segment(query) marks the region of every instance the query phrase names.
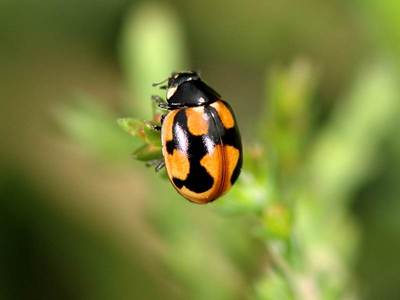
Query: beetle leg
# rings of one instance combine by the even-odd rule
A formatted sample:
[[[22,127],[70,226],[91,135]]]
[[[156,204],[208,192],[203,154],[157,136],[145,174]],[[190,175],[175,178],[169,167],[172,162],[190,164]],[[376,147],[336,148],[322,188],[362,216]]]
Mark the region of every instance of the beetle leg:
[[[160,113],[157,109],[157,107],[160,109],[165,110],[169,110],[169,106],[167,102],[161,97],[157,95],[152,95],[151,98],[153,102],[154,105],[152,106],[153,114],[153,120],[157,121],[160,117],[161,118],[160,123],[160,125],[163,123],[163,119],[165,118],[166,113],[161,112],[161,115]],[[159,131],[161,130],[161,126],[155,125],[153,128],[155,131]]]
[[[153,130],[158,132],[161,131],[161,126],[157,125],[152,125],[152,128]]]
[[[165,164],[164,159],[160,158],[162,159],[157,159],[146,162],[146,166],[150,167],[153,166],[155,167],[155,171],[158,172],[163,168],[165,167]]]
[[[168,107],[168,103],[166,103],[166,101],[161,97],[157,95],[152,95],[151,98],[152,100],[158,107],[162,108],[166,108]]]
[[[160,159],[160,160],[156,166],[155,167],[155,171],[158,172],[165,167],[165,163],[164,159]]]
[[[164,102],[166,101],[161,97],[157,95],[153,95],[152,94],[151,99],[157,104]]]
[[[159,102],[158,107],[165,110],[170,110],[171,108],[168,103],[163,102],[161,103],[160,104]]]
[[[166,101],[161,97],[157,95],[152,95],[151,98],[158,107],[162,109],[166,110],[170,109],[170,107]]]
[[[162,125],[167,114],[162,114],[160,120],[161,125]]]

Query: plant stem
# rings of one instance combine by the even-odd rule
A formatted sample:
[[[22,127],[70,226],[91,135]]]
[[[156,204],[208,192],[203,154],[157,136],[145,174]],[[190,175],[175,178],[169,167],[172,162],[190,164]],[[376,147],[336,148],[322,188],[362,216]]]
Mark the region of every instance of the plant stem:
[[[286,280],[289,286],[293,293],[295,299],[302,300],[317,300],[321,299],[319,295],[318,290],[313,279],[296,271],[291,267],[287,261],[279,252],[276,248],[267,243],[266,247],[268,255],[272,264],[275,268]]]

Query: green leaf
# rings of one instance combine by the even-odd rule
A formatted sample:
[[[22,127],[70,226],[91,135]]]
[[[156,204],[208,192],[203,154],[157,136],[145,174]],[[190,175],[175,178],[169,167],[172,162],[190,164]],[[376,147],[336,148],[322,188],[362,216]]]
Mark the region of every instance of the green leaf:
[[[90,150],[93,155],[97,155],[107,159],[117,160],[116,159],[126,160],[131,150],[139,145],[140,140],[131,138],[122,132],[115,122],[115,116],[108,112],[98,99],[87,95],[80,95],[74,105],[62,106],[57,112],[57,120],[64,132],[70,136],[74,141],[78,143],[84,148]]]
[[[152,121],[145,121],[144,124],[145,124],[144,129],[144,134],[146,143],[161,147],[161,132],[154,129],[155,127],[160,125],[156,122]]]
[[[153,160],[160,159],[162,158],[162,154],[161,147],[155,146],[150,144],[146,144],[138,149],[133,153],[134,158],[141,161],[149,161]]]
[[[128,118],[120,118],[116,121],[120,127],[131,135],[137,137],[142,138],[140,139],[145,140],[144,130],[145,124],[143,121],[134,118],[130,118],[126,117]]]

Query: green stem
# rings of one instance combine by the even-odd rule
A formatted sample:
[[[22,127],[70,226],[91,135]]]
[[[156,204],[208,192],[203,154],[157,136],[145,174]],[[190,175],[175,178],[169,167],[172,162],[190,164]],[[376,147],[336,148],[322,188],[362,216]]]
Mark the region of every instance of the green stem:
[[[293,293],[295,299],[302,300],[316,300],[320,299],[317,287],[313,279],[297,272],[292,268],[284,257],[275,249],[271,245],[267,244],[267,252],[271,262],[276,271],[280,273],[286,280],[289,286]]]

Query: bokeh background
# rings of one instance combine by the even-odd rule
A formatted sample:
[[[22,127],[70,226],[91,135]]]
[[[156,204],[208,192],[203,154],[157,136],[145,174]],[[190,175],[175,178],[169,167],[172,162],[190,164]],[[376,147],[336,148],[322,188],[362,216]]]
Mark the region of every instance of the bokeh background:
[[[290,176],[298,141],[317,146],[303,149],[302,157],[311,161],[306,167],[313,175],[301,189],[316,188],[330,214],[346,210],[346,219],[352,224],[326,237],[352,246],[351,264],[343,263],[351,275],[345,279],[354,289],[351,297],[321,293],[320,299],[400,299],[400,117],[400,60],[400,2],[362,0],[354,1],[291,0],[275,1],[196,1],[60,0],[22,1],[0,0],[0,299],[286,299],[280,294],[281,284],[262,284],[268,258],[253,215],[241,212],[250,204],[229,207],[229,194],[223,199],[228,204],[204,206],[193,205],[178,196],[167,181],[130,157],[138,142],[118,127],[116,118],[128,116],[151,119],[151,82],[163,80],[175,69],[195,69],[231,103],[237,114],[246,150],[256,152],[263,126],[267,129],[267,149],[275,149],[289,160],[280,165],[280,176]],[[311,120],[307,133],[286,130],[294,106],[301,125],[304,119]],[[289,119],[273,117],[267,107],[289,111]],[[295,100],[287,107],[278,107],[285,96]],[[330,268],[330,276],[342,277],[340,268]],[[272,155],[261,155],[267,166]],[[269,174],[269,168],[257,171]]]

